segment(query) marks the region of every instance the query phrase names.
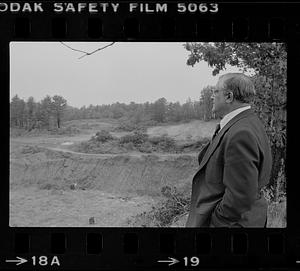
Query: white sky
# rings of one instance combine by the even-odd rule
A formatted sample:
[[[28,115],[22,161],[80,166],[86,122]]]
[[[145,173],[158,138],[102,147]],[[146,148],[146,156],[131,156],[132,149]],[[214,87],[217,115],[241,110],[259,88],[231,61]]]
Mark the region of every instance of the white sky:
[[[216,76],[212,76],[212,68],[208,67],[207,62],[200,62],[193,67],[185,65],[189,52],[183,48],[184,42],[145,43],[137,42],[116,42],[113,46],[109,47],[90,56],[78,59],[82,54],[69,49],[58,42],[11,42],[10,47],[10,98],[17,94],[21,98],[25,100],[32,95],[36,101],[40,101],[47,95],[61,95],[66,99],[69,105],[77,107],[93,105],[110,104],[115,102],[128,103],[132,101],[137,103],[152,102],[164,96],[168,102],[177,102],[184,103],[189,96],[192,100],[198,100],[202,89],[208,85],[215,85],[219,76],[224,73],[231,72],[238,72],[237,68],[230,67],[225,71]],[[74,48],[90,52],[98,48],[109,44],[109,42],[67,42],[66,44]]]

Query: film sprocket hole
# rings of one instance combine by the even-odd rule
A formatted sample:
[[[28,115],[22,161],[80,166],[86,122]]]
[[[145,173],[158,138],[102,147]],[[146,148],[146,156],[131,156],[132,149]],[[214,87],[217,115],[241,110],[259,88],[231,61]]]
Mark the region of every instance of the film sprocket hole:
[[[290,125],[287,134],[287,123],[298,123],[292,111],[297,106],[296,82],[300,56],[299,8],[297,3],[248,2],[242,3],[229,2],[219,3],[192,1],[108,2],[4,1],[0,3],[0,74],[2,113],[6,130],[1,135],[2,171],[0,221],[1,226],[0,267],[8,270],[16,268],[113,269],[206,268],[287,268],[296,270],[300,264],[299,199],[295,185],[296,167],[297,136],[294,126]],[[226,73],[237,74],[244,73],[254,82],[256,93],[251,107],[263,123],[272,147],[272,162],[269,181],[263,186],[252,181],[259,179],[265,150],[248,133],[243,144],[232,145],[223,129],[232,118],[217,115],[229,105],[223,102],[223,91],[231,90],[235,99],[243,94],[232,79],[217,89],[219,77]],[[243,149],[252,157],[248,167],[243,163],[247,156],[240,156]],[[219,122],[221,130],[212,138],[215,127]],[[259,172],[253,180],[249,177],[254,171]],[[291,113],[287,114],[287,95]],[[248,126],[243,126],[242,134],[248,131]],[[234,179],[238,170],[242,177]]]

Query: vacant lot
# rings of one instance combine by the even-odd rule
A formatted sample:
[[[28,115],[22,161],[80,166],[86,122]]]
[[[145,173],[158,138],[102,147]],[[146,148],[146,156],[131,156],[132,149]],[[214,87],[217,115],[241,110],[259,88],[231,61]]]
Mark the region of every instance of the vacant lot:
[[[128,226],[128,219],[145,211],[149,211],[153,205],[161,199],[161,188],[168,185],[190,192],[191,180],[192,176],[197,168],[196,157],[197,153],[179,154],[145,154],[134,151],[119,155],[111,154],[91,154],[74,152],[70,149],[74,144],[89,140],[98,130],[106,130],[116,137],[124,136],[128,132],[115,132],[116,122],[91,120],[79,120],[66,123],[67,127],[71,127],[76,133],[71,135],[43,133],[36,131],[29,132],[13,131],[10,142],[10,226],[17,226],[120,226]],[[194,128],[188,128],[192,134],[187,134],[182,124],[175,135],[175,126],[163,126],[149,129],[149,136],[167,134],[177,139],[191,140],[195,134],[203,134],[206,130],[209,137],[214,128],[214,123],[203,123],[195,120],[192,124],[185,124]]]
[[[185,153],[155,153],[147,154],[135,151],[118,154],[108,153],[103,154],[81,153],[72,150],[73,145],[87,141],[98,131],[103,130],[109,131],[114,137],[119,138],[129,133],[127,132],[116,132],[117,122],[108,120],[78,120],[66,123],[67,134],[52,134],[48,132],[34,131],[29,132],[19,131],[12,131],[10,142],[10,226],[21,227],[84,227],[88,226],[107,227],[145,226],[145,221],[134,220],[139,214],[150,212],[155,205],[164,199],[161,192],[165,186],[174,187],[187,195],[191,192],[191,181],[197,169],[197,158],[198,150]],[[178,143],[196,141],[206,137],[210,137],[215,127],[215,122],[194,121],[184,124],[159,126],[148,128],[146,132],[151,137],[156,136],[167,135],[172,138]],[[271,206],[269,216],[273,218],[268,224],[272,227],[282,227],[285,213],[284,203],[279,206]],[[184,226],[187,216],[182,216],[175,222],[174,226]]]

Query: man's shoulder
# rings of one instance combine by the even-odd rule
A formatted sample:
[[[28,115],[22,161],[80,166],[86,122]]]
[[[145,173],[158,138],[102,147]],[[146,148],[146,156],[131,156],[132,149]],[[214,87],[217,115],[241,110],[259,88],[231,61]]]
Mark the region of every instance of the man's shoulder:
[[[245,132],[254,133],[260,130],[264,129],[263,125],[261,121],[258,117],[253,111],[250,111],[248,112],[242,116],[241,116],[229,127],[227,135],[232,135],[238,132],[244,131]]]
[[[254,124],[262,124],[262,123],[257,114],[251,109],[250,109],[240,113],[238,120],[234,123],[236,127],[241,126],[250,126]]]

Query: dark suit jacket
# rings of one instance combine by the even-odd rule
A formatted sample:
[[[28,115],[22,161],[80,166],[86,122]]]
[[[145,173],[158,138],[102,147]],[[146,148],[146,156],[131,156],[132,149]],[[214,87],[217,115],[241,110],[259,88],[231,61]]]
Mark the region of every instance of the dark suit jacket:
[[[229,121],[220,131],[214,139],[203,148],[199,155],[199,168],[193,179],[190,211],[186,226],[189,227],[264,227],[267,213],[267,204],[265,199],[260,193],[260,188],[268,183],[270,177],[272,162],[271,150],[268,138],[265,131],[264,126],[252,110],[249,109],[242,112]]]

